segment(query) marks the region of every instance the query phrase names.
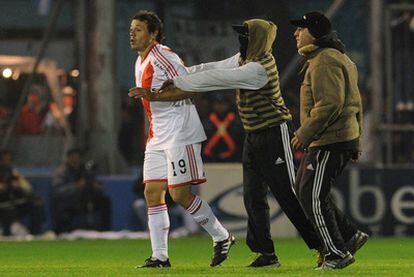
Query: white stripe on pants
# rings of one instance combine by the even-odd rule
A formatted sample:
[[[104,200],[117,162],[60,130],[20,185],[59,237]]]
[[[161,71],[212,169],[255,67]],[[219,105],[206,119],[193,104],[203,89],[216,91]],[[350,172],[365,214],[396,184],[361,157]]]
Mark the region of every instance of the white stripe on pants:
[[[340,256],[340,257],[344,257],[345,255],[342,251],[338,250],[334,244],[328,230],[320,208],[321,204],[319,198],[323,181],[324,171],[325,173],[325,168],[329,158],[330,152],[326,151],[322,160],[320,164],[318,160],[321,151],[319,151],[316,157],[317,162],[312,193],[312,210],[314,215],[315,221],[317,231],[319,231],[321,237],[328,251]]]

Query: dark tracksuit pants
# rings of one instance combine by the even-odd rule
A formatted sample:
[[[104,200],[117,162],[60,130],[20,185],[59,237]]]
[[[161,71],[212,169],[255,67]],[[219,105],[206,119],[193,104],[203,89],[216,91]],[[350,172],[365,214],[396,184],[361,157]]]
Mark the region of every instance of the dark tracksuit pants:
[[[310,148],[304,155],[300,164],[296,179],[295,189],[305,212],[314,225],[326,249],[330,254],[343,257],[347,251],[345,244],[357,231],[356,227],[336,206],[331,197],[330,192],[331,186],[335,184],[335,179],[339,176],[351,158],[351,152],[346,150],[339,150],[331,151],[321,148]]]
[[[281,208],[302,236],[309,248],[314,248],[321,247],[322,243],[319,238],[312,224],[307,218],[295,194],[294,190],[295,170],[293,160],[293,156],[290,145],[290,136],[287,124],[284,123],[279,126],[275,127],[259,132],[252,132],[246,133],[243,151],[243,174],[244,202],[248,217],[247,244],[252,251],[257,253],[268,254],[274,253],[274,247],[270,232],[269,205],[268,207],[267,196],[269,188],[272,193],[278,202]]]

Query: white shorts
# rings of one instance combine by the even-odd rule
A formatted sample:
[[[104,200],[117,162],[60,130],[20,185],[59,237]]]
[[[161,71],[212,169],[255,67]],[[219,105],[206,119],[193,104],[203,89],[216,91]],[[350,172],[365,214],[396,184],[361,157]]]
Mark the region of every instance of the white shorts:
[[[144,183],[159,182],[167,181],[168,187],[175,187],[206,182],[206,180],[201,157],[201,143],[191,145],[181,146],[165,150],[146,150],[145,153],[143,172]]]

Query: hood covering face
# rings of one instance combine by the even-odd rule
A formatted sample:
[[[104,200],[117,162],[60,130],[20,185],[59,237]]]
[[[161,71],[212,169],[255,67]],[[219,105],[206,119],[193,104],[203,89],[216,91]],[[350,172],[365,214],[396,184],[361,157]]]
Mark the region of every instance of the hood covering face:
[[[252,19],[244,22],[245,25],[247,25],[249,34],[248,43],[246,54],[246,62],[250,62],[255,60],[263,56],[272,52],[272,46],[275,40],[277,31],[277,26],[273,22],[265,20],[259,19]]]

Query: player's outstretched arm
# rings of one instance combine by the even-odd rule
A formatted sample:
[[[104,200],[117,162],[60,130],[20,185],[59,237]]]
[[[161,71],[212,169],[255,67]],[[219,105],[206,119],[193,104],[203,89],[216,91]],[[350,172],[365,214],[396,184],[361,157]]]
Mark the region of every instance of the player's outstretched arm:
[[[172,84],[171,84],[157,91],[151,95],[154,98],[150,101],[177,101],[185,99],[194,97],[197,93],[193,92],[184,91],[176,87]]]
[[[160,90],[152,91],[148,89],[138,88],[140,87],[135,87],[130,89],[128,95],[136,99],[141,97],[149,101],[177,101],[193,97],[197,94],[196,93],[183,91],[179,89],[172,85],[169,85]]]

